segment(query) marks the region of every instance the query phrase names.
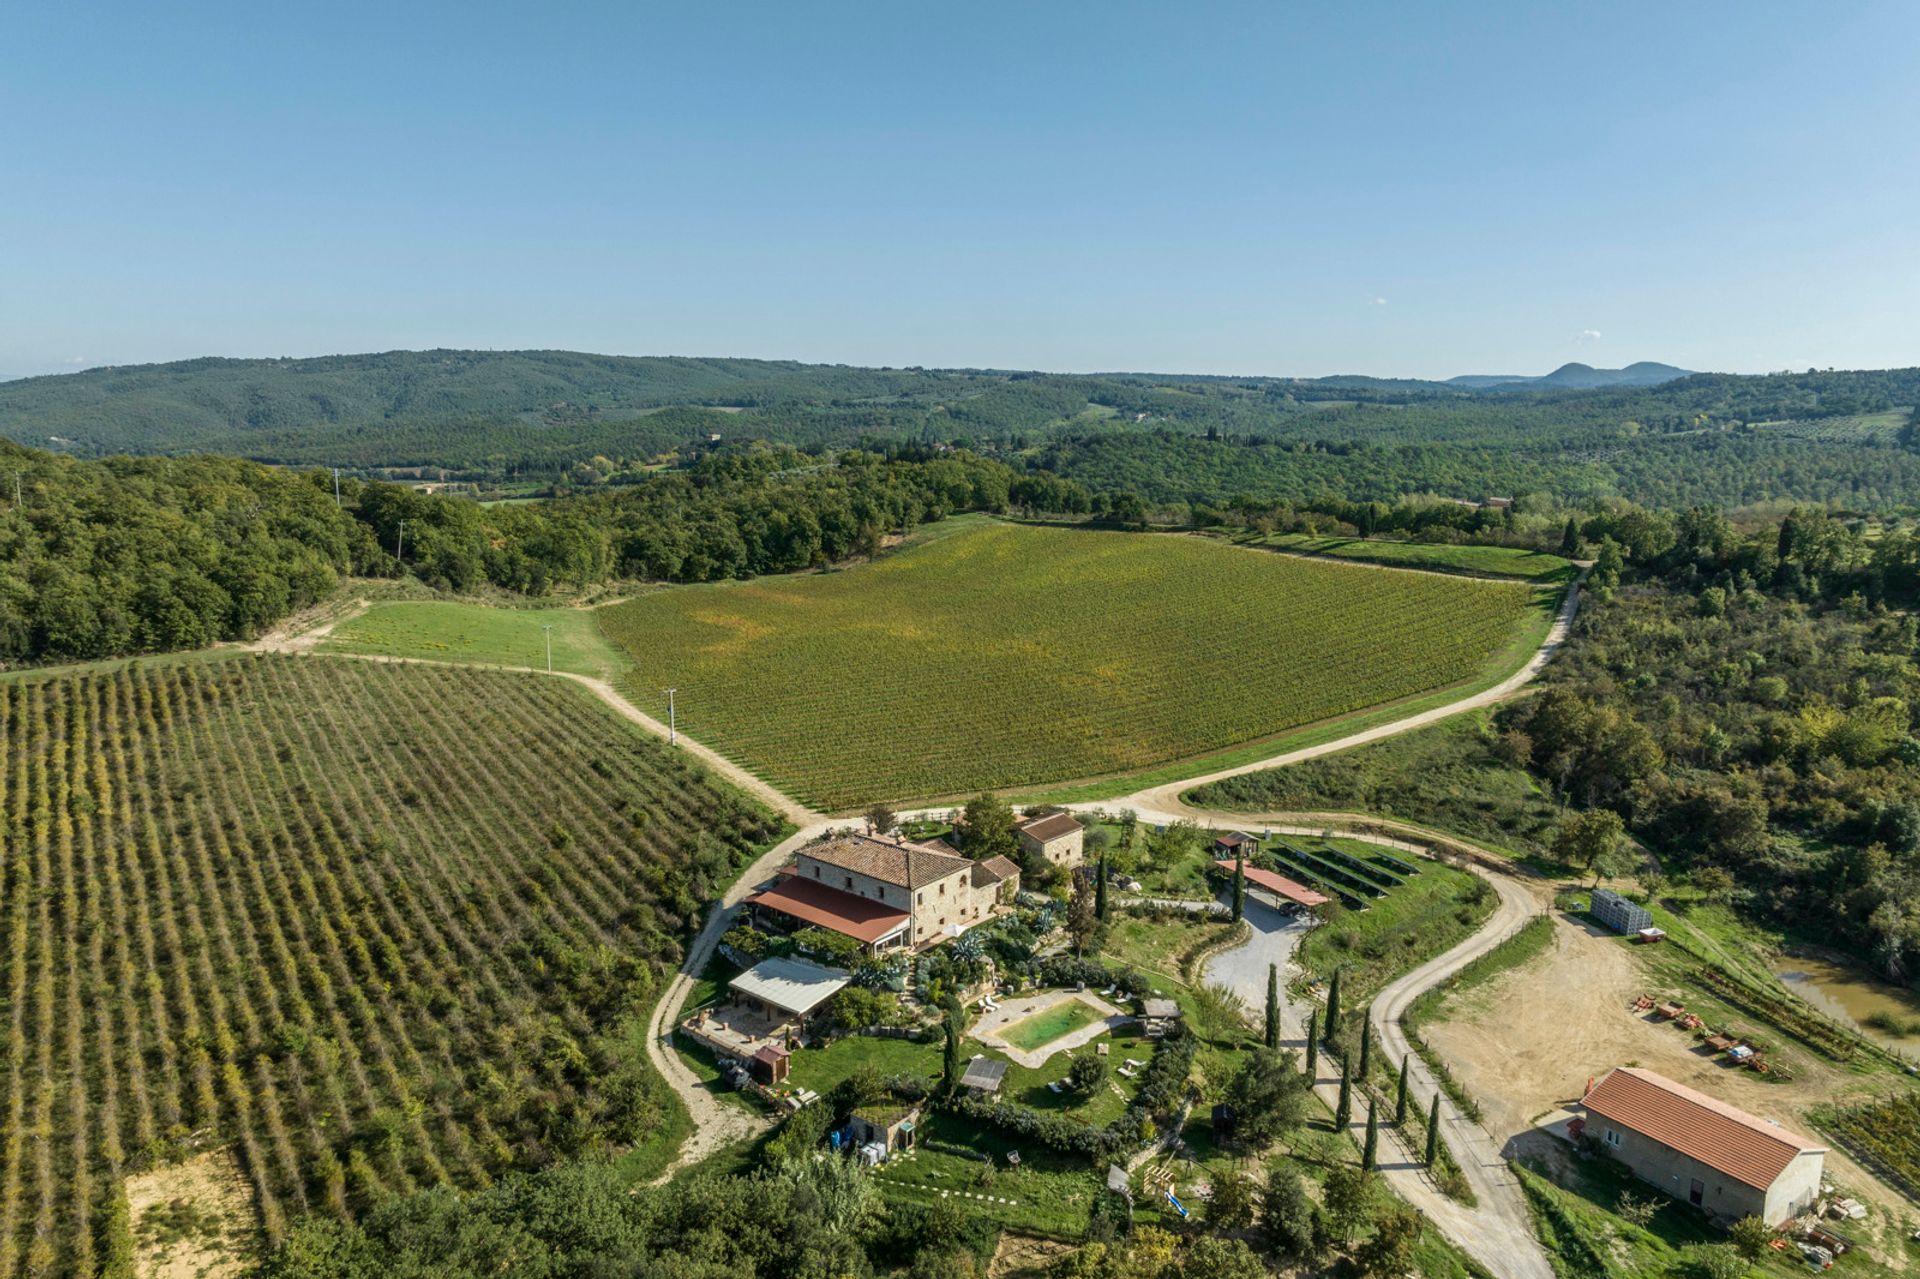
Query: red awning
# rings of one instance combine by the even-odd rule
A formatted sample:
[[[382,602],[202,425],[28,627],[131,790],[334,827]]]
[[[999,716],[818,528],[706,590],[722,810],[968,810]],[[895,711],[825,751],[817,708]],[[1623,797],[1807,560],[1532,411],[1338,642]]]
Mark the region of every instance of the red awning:
[[[1248,882],[1301,905],[1311,907],[1327,904],[1331,899],[1320,893],[1282,875],[1248,864],[1244,872]],[[1235,862],[1229,858],[1215,861],[1217,866],[1230,872],[1234,869]]]
[[[907,924],[909,915],[885,904],[796,876],[777,883],[774,887],[747,897],[746,903],[766,907],[804,922],[837,932],[865,943],[872,943],[897,931]]]

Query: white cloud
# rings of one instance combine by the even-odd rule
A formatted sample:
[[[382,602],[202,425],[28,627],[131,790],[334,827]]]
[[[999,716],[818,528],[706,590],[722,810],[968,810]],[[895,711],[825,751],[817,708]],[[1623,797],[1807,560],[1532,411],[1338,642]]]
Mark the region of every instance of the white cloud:
[[[1602,336],[1601,332],[1595,329],[1583,329],[1575,339],[1576,343],[1587,343],[1598,341]]]
[[[1388,301],[1385,297],[1379,296],[1373,296],[1370,301],[1370,305],[1375,306],[1384,306],[1388,305]]]
[[[89,362],[85,356],[74,356],[67,358],[64,362],[66,365],[75,366],[87,364]]]

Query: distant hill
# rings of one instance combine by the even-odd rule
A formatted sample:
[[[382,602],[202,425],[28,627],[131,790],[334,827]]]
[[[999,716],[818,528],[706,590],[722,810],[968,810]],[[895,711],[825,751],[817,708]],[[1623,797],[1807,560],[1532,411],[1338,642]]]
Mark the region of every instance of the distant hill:
[[[285,466],[335,466],[356,473],[576,489],[638,482],[656,463],[754,440],[811,449],[857,446],[918,452],[955,445],[1023,468],[1037,464],[1098,491],[1128,490],[1156,502],[1212,505],[1243,495],[1388,500],[1413,492],[1465,497],[1547,491],[1583,498],[1616,495],[1662,505],[1840,500],[1861,508],[1920,505],[1920,429],[1907,425],[1920,396],[1920,370],[1821,370],[1763,375],[1694,374],[1653,362],[1610,371],[1572,363],[1542,377],[1481,375],[1444,382],[1353,376],[1318,378],[871,367],[725,358],[621,357],[562,351],[431,350],[294,359],[199,359],[159,365],[109,367],[0,383],[0,437],[82,458],[122,454],[227,454]]]
[[[1463,375],[1448,379],[1446,384],[1474,390],[1565,389],[1591,389],[1649,387],[1691,376],[1691,371],[1662,363],[1643,361],[1618,369],[1598,369],[1584,363],[1570,362],[1544,376],[1500,375]]]

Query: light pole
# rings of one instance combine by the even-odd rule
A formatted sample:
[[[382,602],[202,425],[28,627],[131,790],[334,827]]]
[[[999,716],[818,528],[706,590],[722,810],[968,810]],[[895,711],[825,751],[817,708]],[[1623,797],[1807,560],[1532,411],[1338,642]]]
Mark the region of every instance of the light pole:
[[[546,655],[546,667],[547,673],[552,673],[553,668],[552,663],[551,636],[552,624],[543,624],[542,628],[545,633]]]
[[[674,697],[677,689],[673,687],[669,687],[664,690],[667,694],[669,701],[669,740],[670,746],[677,745],[677,732]]]

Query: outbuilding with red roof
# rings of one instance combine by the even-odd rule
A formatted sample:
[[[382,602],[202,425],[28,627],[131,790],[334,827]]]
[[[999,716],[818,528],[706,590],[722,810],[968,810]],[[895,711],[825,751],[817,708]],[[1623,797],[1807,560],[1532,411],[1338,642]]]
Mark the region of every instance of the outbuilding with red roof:
[[[1645,1069],[1620,1066],[1591,1087],[1583,1100],[1586,1115],[1582,1131],[1642,1180],[1727,1222],[1752,1215],[1774,1227],[1810,1209],[1818,1195],[1826,1150],[1774,1122],[1758,1118],[1720,1100]]]

